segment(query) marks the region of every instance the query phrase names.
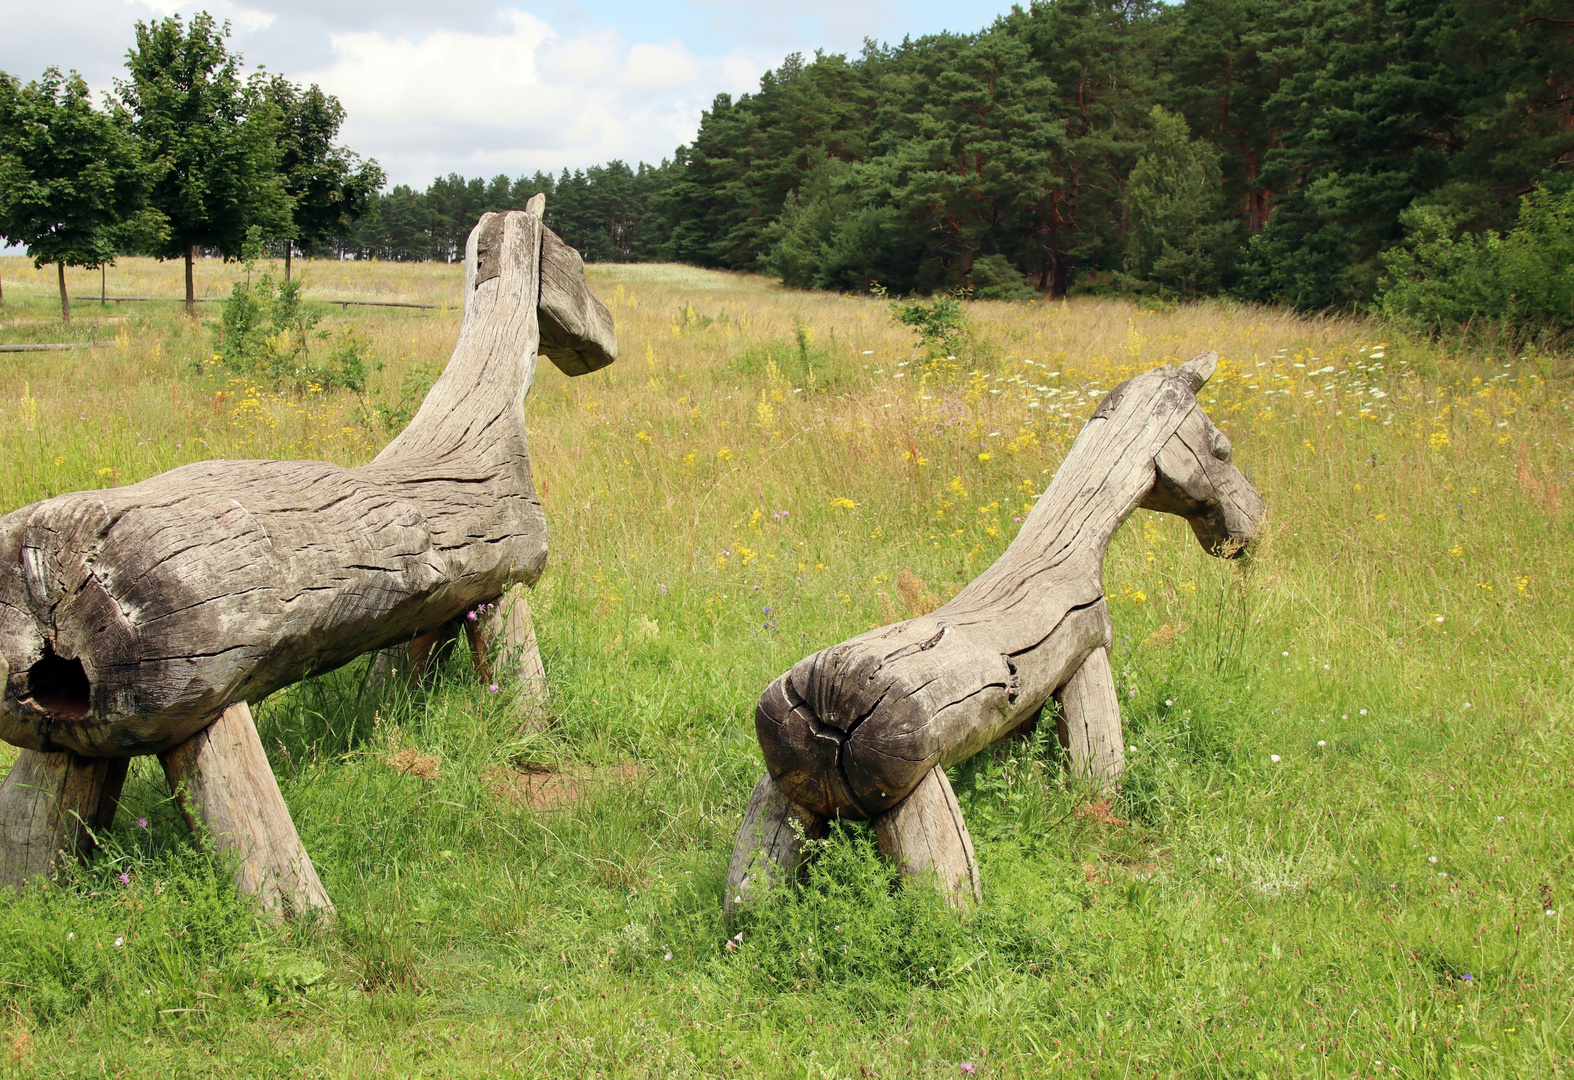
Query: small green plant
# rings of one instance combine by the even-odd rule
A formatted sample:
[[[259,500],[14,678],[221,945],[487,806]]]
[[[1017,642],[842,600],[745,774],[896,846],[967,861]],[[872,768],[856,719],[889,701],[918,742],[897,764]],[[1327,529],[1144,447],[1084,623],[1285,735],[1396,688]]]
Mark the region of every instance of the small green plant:
[[[929,300],[913,297],[892,300],[888,303],[892,319],[898,323],[911,327],[918,337],[918,346],[924,349],[927,359],[955,356],[965,348],[968,338],[968,327],[962,301],[966,298],[964,294],[954,293]],[[875,282],[872,287],[876,296],[885,297],[886,291]]]
[[[344,389],[363,394],[370,369],[368,340],[347,327],[328,348],[321,345],[331,340],[328,331],[316,329],[322,315],[303,306],[301,295],[302,280],[278,281],[267,271],[252,282],[253,262],[245,262],[246,278],[233,283],[231,294],[224,302],[214,338],[214,358],[232,373],[265,382],[274,390],[291,389],[298,393]]]

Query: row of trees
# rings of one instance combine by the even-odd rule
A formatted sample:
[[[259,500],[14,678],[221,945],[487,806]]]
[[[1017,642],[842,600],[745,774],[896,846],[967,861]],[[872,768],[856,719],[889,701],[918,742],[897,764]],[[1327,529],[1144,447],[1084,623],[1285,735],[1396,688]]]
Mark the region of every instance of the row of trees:
[[[1040,0],[974,35],[936,35],[888,47],[868,44],[859,56],[790,57],[743,98],[717,97],[692,144],[658,167],[611,165],[571,174],[486,182],[450,177],[421,192],[401,187],[381,197],[345,242],[348,249],[387,258],[453,258],[477,213],[520,205],[535,190],[549,190],[553,226],[593,258],[662,259],[774,273],[795,285],[864,291],[874,279],[899,292],[971,287],[988,296],[1060,295],[1078,288],[1156,290],[1186,296],[1223,292],[1312,308],[1370,301],[1408,223],[1443,215],[1457,232],[1510,229],[1522,197],[1543,185],[1555,194],[1574,186],[1574,10],[1566,0],[1197,0]]]
[[[1421,267],[1443,239],[1508,234],[1524,198],[1544,190],[1551,200],[1574,188],[1574,8],[1565,0],[1037,0],[975,35],[942,34],[842,55],[791,56],[749,95],[716,97],[694,140],[658,166],[611,163],[576,172],[487,181],[450,175],[419,191],[402,185],[381,193],[381,171],[333,143],[344,113],[331,96],[259,73],[244,79],[210,16],[138,24],[126,78],[99,112],[79,79],[52,72],[28,87],[0,76],[0,234],[27,245],[41,264],[94,266],[124,250],[188,259],[201,247],[234,257],[251,235],[282,241],[284,248],[388,259],[457,259],[479,213],[520,207],[537,191],[548,192],[548,224],[592,260],[666,260],[775,273],[792,285],[865,291],[874,281],[897,293],[969,288],[993,298],[1111,289],[1193,296],[1221,293],[1312,308],[1368,303],[1389,269]]]
[[[194,311],[193,260],[199,248],[238,258],[247,246],[273,240],[285,250],[287,278],[294,248],[319,246],[345,235],[376,197],[384,178],[377,164],[334,144],[345,113],[337,100],[316,86],[302,87],[260,71],[243,78],[239,56],[226,49],[229,27],[200,12],[187,25],[177,16],[135,26],[135,44],[126,57],[127,78],[117,81],[102,110],[95,107],[84,80],[52,68],[27,85],[0,72],[0,237],[26,246],[36,265],[57,265],[63,315],[69,319],[65,267],[98,268],[124,252],[185,259],[187,310]]]

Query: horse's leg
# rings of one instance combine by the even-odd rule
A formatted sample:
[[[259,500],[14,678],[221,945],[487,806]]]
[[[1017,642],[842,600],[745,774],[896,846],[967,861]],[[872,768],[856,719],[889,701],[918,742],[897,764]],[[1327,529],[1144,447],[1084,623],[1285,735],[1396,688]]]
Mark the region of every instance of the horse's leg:
[[[979,869],[970,836],[945,771],[937,766],[906,796],[890,810],[872,819],[881,853],[897,865],[906,877],[932,874],[946,901],[958,910],[982,898]]]
[[[129,765],[129,758],[90,758],[68,752],[44,753],[23,749],[0,788],[0,885],[23,885],[39,877],[53,878],[61,868],[62,858],[87,854],[96,844],[95,832],[110,827]]]
[[[479,679],[488,684],[511,683],[519,690],[526,712],[537,721],[544,719],[548,694],[544,668],[532,621],[526,585],[515,585],[497,599],[486,604],[473,622],[466,617],[466,628]]]
[[[1118,698],[1106,646],[1092,652],[1074,674],[1054,695],[1060,706],[1058,729],[1060,742],[1069,754],[1071,775],[1091,782],[1103,788],[1120,775],[1124,767],[1124,746]]]
[[[159,755],[176,802],[198,842],[233,860],[237,891],[254,896],[264,909],[277,916],[289,911],[333,916],[334,908],[300,840],[265,753],[245,701],[229,706],[208,726],[183,743]]]
[[[759,899],[762,892],[774,885],[795,879],[802,861],[805,841],[825,837],[828,823],[812,816],[787,800],[780,792],[774,780],[767,773],[759,781],[752,792],[728,870],[723,912],[729,924],[738,908]]]

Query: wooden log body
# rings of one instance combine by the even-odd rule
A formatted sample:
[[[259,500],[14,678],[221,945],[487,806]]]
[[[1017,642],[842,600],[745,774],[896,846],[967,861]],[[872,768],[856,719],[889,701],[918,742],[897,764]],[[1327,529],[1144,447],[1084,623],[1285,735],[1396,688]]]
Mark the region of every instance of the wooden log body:
[[[434,630],[477,604],[540,576],[548,550],[545,521],[531,477],[523,409],[540,349],[572,375],[602,367],[616,355],[610,314],[588,291],[578,255],[541,226],[539,196],[529,211],[484,216],[467,241],[464,320],[452,359],[409,426],[369,465],[351,470],[323,462],[215,461],[192,464],[128,487],[60,496],[18,510],[0,520],[0,738],[31,750],[111,757],[160,752],[183,743],[235,701],[256,700],[307,675],[332,669],[366,652]]]
[[[1262,513],[1262,501],[1230,461],[1230,445],[1197,404],[1195,396],[1217,359],[1208,353],[1181,368],[1162,367],[1117,386],[1095,412],[1007,552],[949,603],[929,615],[871,631],[804,659],[766,688],[756,712],[756,727],[769,771],[787,797],[815,816],[868,818],[889,811],[936,766],[947,767],[971,756],[1019,726],[1072,678],[1091,654],[1110,645],[1111,625],[1102,587],[1102,560],[1115,530],[1139,505],[1186,515],[1207,550],[1227,556],[1242,552]]]

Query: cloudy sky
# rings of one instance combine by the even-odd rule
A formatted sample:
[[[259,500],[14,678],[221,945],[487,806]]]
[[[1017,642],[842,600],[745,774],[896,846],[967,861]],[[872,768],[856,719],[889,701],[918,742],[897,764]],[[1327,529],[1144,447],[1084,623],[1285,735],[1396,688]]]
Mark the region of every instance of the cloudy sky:
[[[135,21],[205,9],[233,26],[231,45],[247,62],[302,82],[315,82],[341,99],[349,115],[341,136],[351,148],[381,161],[392,182],[423,186],[434,176],[455,172],[469,176],[581,167],[611,159],[657,162],[694,135],[702,112],[717,93],[755,90],[760,75],[792,51],[857,52],[865,36],[886,42],[943,30],[978,31],[1010,7],[1009,0],[683,0],[665,4],[561,0],[256,0],[189,5],[165,0],[0,0],[0,69],[28,81],[50,65],[77,69],[96,89],[109,90],[122,68]]]

